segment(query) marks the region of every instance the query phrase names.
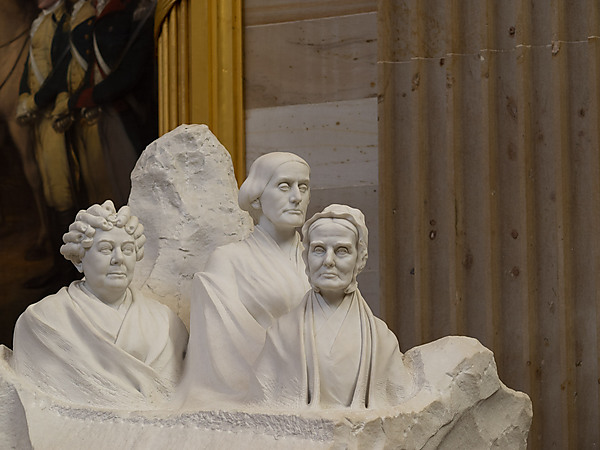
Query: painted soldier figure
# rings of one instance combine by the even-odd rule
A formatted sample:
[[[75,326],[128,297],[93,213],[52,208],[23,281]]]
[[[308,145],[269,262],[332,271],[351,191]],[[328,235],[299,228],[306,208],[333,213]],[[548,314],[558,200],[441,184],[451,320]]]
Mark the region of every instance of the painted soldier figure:
[[[111,184],[107,166],[99,134],[96,117],[92,120],[86,119],[88,111],[84,108],[79,115],[69,109],[69,104],[63,104],[64,108],[56,118],[54,124],[54,128],[65,132],[67,140],[77,158],[79,165],[81,181],[80,189],[85,203],[101,203],[106,199],[115,197]],[[71,58],[67,74],[67,86],[70,97],[76,95],[86,86],[86,80],[94,63],[93,42],[92,35],[96,18],[96,7],[88,0],[67,0],[72,3],[70,18],[70,48]]]
[[[50,238],[55,255],[62,241],[62,231],[69,223],[75,211],[74,173],[64,135],[53,128],[54,121],[66,107],[69,98],[66,83],[66,72],[70,62],[69,41],[69,17],[64,0],[38,0],[37,4],[42,10],[31,26],[29,55],[21,80],[19,103],[17,109],[17,118],[21,124],[32,124],[35,136],[35,154],[42,180],[45,200],[49,208]],[[28,287],[41,287],[60,276],[65,278],[63,282],[73,275],[73,271],[56,257],[55,266],[47,273],[29,281]]]
[[[92,26],[90,38],[94,62],[89,69],[84,86],[71,96],[70,102],[72,109],[78,109],[89,123],[98,118],[97,131],[102,148],[115,204],[126,204],[130,189],[130,174],[140,153],[157,136],[157,118],[155,101],[153,24],[152,20],[155,4],[153,0],[95,0],[96,18]],[[74,34],[73,39],[76,46],[78,37]]]

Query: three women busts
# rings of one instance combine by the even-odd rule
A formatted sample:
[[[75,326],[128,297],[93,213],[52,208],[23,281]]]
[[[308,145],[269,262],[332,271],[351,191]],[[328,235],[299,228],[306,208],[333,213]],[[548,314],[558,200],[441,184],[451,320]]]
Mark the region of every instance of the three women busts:
[[[382,321],[375,318],[358,290],[356,278],[367,262],[368,233],[362,212],[346,206],[333,204],[304,223],[310,194],[310,168],[304,160],[290,153],[270,153],[257,159],[239,193],[239,206],[251,214],[256,229],[245,240],[215,249],[203,271],[195,275],[192,292],[190,336],[184,376],[174,402],[194,408],[254,401],[270,406],[335,408],[339,407],[368,408],[394,405],[411,395],[412,380],[403,363],[396,338]],[[66,235],[62,252],[86,277],[29,308],[19,320],[15,334],[15,366],[18,371],[57,394],[101,406],[115,406],[114,398],[127,401],[165,399],[178,381],[185,344],[185,330],[177,317],[165,306],[147,300],[129,289],[136,261],[143,256],[143,228],[127,206],[116,212],[111,201],[80,212]],[[304,246],[296,229],[303,226]]]

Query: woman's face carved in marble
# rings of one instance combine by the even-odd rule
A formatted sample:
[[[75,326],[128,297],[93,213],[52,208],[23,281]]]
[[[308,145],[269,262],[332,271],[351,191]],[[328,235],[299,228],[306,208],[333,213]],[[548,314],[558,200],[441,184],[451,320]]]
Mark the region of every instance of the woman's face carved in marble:
[[[96,229],[93,244],[86,252],[82,260],[82,266],[85,277],[85,285],[93,294],[106,303],[111,303],[122,297],[132,280],[136,261],[136,254],[135,241],[132,235],[128,234],[123,228],[114,226],[111,230],[107,231]]]
[[[335,299],[340,300],[344,295],[344,290],[349,286],[353,279],[354,270],[356,265],[358,256],[357,245],[357,237],[352,224],[343,219],[332,219],[326,218],[317,220],[310,230],[310,245],[307,256],[309,277],[311,285],[319,291],[325,300]]]
[[[262,209],[262,216],[272,223],[275,228],[294,228],[303,226],[310,197],[309,181],[310,171],[309,167],[297,161],[291,161],[282,164],[278,167],[266,186],[258,201],[254,206]]]

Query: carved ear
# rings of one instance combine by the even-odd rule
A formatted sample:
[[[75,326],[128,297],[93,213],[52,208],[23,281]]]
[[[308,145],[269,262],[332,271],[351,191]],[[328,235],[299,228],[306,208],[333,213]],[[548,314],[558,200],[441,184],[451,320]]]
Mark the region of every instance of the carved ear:
[[[260,210],[261,208],[261,206],[260,199],[255,199],[255,200],[251,202],[251,206],[255,209]]]

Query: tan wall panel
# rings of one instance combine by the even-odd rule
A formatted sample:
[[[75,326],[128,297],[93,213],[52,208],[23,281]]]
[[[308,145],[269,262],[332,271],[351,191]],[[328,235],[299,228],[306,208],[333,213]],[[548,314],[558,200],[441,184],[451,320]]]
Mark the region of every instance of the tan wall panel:
[[[266,26],[246,27],[244,32],[245,46],[244,98],[246,109],[356,99],[376,96],[377,28],[377,13],[368,13],[348,16],[290,22]]]
[[[528,297],[528,281],[529,273],[527,253],[528,236],[527,219],[528,198],[526,189],[527,165],[524,149],[520,142],[519,119],[525,109],[519,95],[516,76],[519,69],[514,53],[501,53],[489,52],[485,55],[489,60],[486,75],[497,73],[499,77],[491,77],[487,92],[501,92],[502,96],[490,95],[489,146],[495,150],[491,169],[495,181],[492,187],[495,200],[491,214],[495,222],[492,238],[495,272],[492,276],[497,284],[496,288],[501,294],[501,302],[495,324],[496,328],[502,330],[502,335],[495,343],[502,350],[495,352],[500,374],[505,383],[516,389],[528,391],[529,385],[529,336],[527,330],[529,319],[528,303],[522,300]]]
[[[421,140],[420,172],[422,179],[419,188],[423,190],[419,240],[421,248],[425,256],[420,266],[415,267],[416,274],[421,275],[421,293],[432,300],[422,306],[422,336],[428,340],[450,334],[457,334],[457,328],[455,272],[455,258],[447,256],[454,254],[456,238],[454,230],[455,220],[455,210],[452,205],[454,172],[454,159],[452,153],[447,150],[452,139],[452,127],[448,120],[447,110],[453,107],[453,99],[448,95],[446,65],[434,59],[421,63],[420,73],[422,74],[419,86],[413,85],[416,91],[424,91],[419,95],[420,101],[421,134],[428,137]],[[435,104],[439,104],[438,108],[431,108]]]
[[[562,213],[566,206],[563,187],[564,177],[568,175],[563,164],[561,140],[561,128],[564,111],[560,95],[553,94],[560,88],[560,72],[559,61],[548,49],[535,47],[532,51],[534,92],[533,99],[533,110],[534,126],[531,133],[534,140],[533,171],[535,219],[535,230],[538,240],[535,250],[537,254],[537,307],[538,325],[536,337],[539,363],[535,368],[541,388],[535,401],[537,406],[536,429],[538,424],[553,431],[551,435],[534,433],[534,439],[541,438],[539,442],[543,448],[553,445],[565,446],[571,401],[566,395],[568,385],[567,372],[571,365],[565,350],[570,347],[571,336],[566,334],[565,321],[565,310],[568,293],[568,277],[569,263],[564,250],[568,247],[568,217]]]
[[[452,66],[454,83],[451,89],[455,93],[454,122],[455,141],[453,150],[460,175],[455,182],[457,211],[456,223],[457,245],[457,256],[460,262],[459,271],[459,294],[462,299],[472,299],[463,306],[465,313],[465,328],[462,332],[479,338],[484,345],[493,348],[495,331],[493,325],[496,294],[493,289],[491,273],[494,268],[492,257],[492,241],[493,235],[491,210],[496,199],[490,170],[493,149],[489,149],[486,137],[488,128],[487,101],[486,90],[482,83],[481,76],[484,63],[479,56],[453,57]]]

